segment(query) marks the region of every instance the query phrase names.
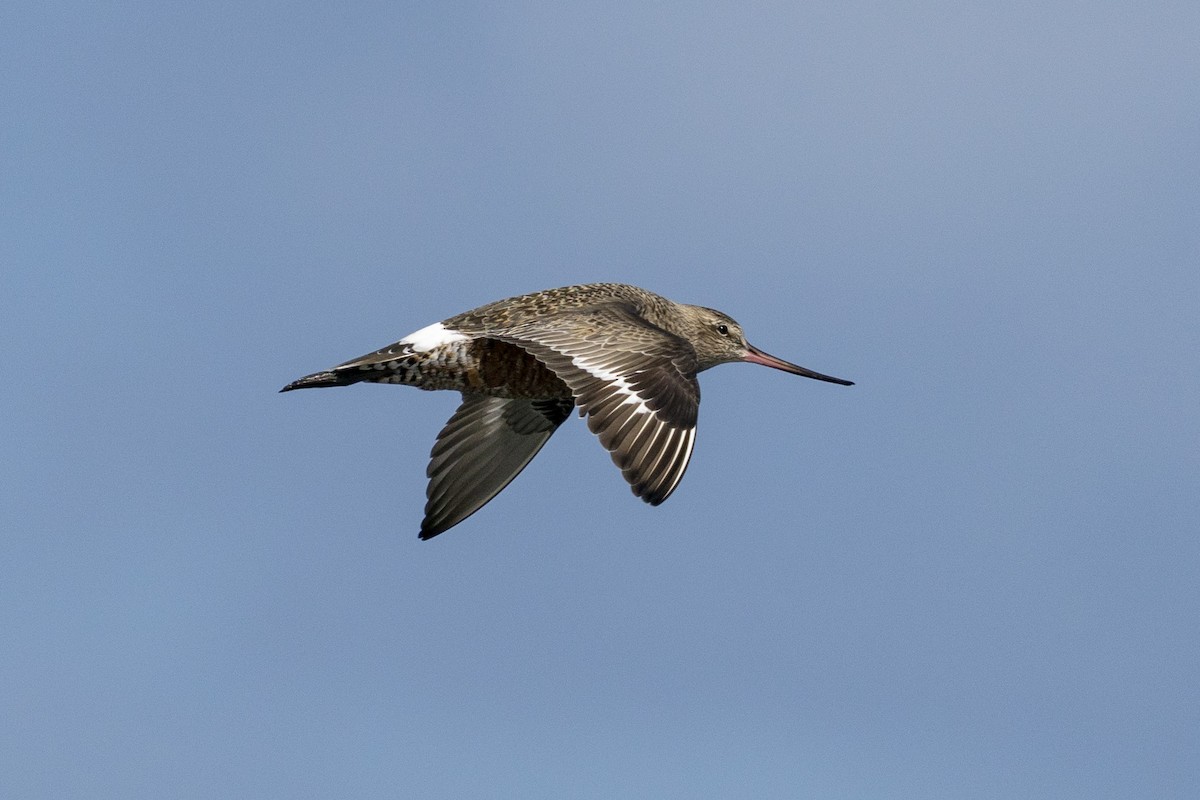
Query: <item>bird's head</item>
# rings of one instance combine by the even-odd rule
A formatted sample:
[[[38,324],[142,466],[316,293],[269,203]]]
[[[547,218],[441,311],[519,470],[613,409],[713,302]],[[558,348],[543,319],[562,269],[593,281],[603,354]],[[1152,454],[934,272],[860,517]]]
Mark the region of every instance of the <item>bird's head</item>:
[[[692,342],[697,354],[701,371],[720,364],[740,361],[759,364],[809,378],[845,385],[853,385],[853,382],[819,373],[783,360],[762,351],[748,343],[741,327],[734,319],[717,310],[699,306],[689,306],[687,338]]]

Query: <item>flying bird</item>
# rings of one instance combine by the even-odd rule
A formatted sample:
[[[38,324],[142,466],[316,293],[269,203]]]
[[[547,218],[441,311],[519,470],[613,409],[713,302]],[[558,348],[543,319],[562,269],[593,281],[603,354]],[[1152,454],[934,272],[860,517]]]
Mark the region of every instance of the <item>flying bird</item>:
[[[806,377],[848,386],[853,382],[811,371],[765,353],[749,343],[735,319],[710,308],[676,303],[643,289],[625,284],[598,283],[558,288],[497,301],[428,326],[384,348],[290,383],[280,391],[368,382],[411,385],[425,390],[459,390],[463,401],[437,437],[427,470],[427,502],[419,536],[426,540],[457,525],[492,499],[520,473],[576,406],[638,497],[655,506],[666,500],[680,483],[693,449],[700,396],[697,374],[719,364],[744,360]]]

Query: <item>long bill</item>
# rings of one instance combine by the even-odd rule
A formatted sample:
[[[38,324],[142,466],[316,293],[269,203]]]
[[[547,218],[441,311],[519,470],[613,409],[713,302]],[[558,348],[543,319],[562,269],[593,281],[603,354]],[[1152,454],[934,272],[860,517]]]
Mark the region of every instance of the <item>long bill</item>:
[[[747,342],[746,351],[743,360],[747,362],[763,365],[808,378],[844,385],[855,385],[852,381],[842,379],[819,373],[783,360],[762,351]]]

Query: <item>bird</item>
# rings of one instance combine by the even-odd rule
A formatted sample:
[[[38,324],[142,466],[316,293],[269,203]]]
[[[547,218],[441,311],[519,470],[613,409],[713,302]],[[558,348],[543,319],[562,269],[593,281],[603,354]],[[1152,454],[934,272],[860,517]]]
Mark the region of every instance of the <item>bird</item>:
[[[426,390],[460,391],[462,402],[436,438],[427,470],[427,501],[418,537],[423,540],[439,535],[471,516],[504,489],[527,465],[575,408],[608,452],[636,496],[655,507],[675,492],[689,463],[695,440],[700,394],[697,374],[719,364],[748,361],[812,379],[848,386],[854,382],[822,374],[772,356],[748,343],[740,325],[727,314],[707,307],[677,303],[639,287],[617,283],[591,283],[546,290],[493,302],[424,327],[388,346],[289,383],[280,392],[309,388],[343,386],[362,382],[411,385]]]

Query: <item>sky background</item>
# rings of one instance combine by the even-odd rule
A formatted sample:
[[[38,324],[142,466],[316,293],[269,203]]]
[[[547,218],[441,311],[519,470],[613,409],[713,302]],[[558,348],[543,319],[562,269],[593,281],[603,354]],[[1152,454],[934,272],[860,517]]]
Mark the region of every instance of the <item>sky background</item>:
[[[1200,784],[1200,7],[1195,2],[815,3],[24,3],[0,10],[0,355],[8,372],[0,396],[0,795],[8,798],[421,797],[1193,798]],[[522,476],[484,510],[437,540],[418,542],[428,450],[458,397],[379,385],[278,395],[279,387],[487,301],[557,285],[624,281],[732,314],[761,349],[858,384],[848,389],[741,364],[705,372],[699,438],[686,480],[663,507],[642,505],[578,419],[566,424]]]

